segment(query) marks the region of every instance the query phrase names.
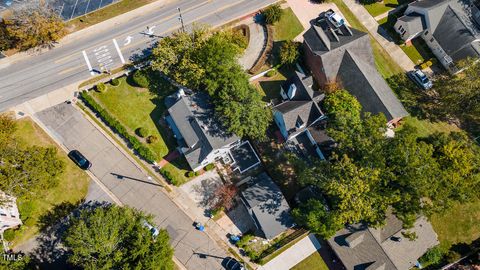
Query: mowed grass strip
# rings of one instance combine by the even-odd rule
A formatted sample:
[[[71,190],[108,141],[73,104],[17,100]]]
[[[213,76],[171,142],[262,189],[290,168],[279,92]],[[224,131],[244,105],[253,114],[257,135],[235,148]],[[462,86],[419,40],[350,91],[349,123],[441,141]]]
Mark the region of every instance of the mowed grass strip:
[[[329,269],[319,253],[318,252],[314,252],[314,253],[293,267],[291,270],[329,270]]]
[[[18,198],[17,203],[20,213],[20,217],[24,223],[15,233],[15,237],[13,241],[13,247],[23,243],[39,232],[38,222],[40,217],[46,214],[56,205],[67,203],[75,204],[81,200],[86,196],[90,179],[88,175],[71,161],[63,150],[36,124],[29,118],[24,118],[17,121],[17,130],[14,136],[20,145],[26,147],[31,146],[56,147],[59,158],[65,162],[65,170],[59,178],[58,186],[53,188],[32,194],[27,197]]]
[[[292,40],[301,33],[302,33],[304,29],[301,23],[294,13],[291,8],[283,9],[283,13],[280,20],[273,25],[274,29],[273,37],[274,35],[274,41],[281,41]]]

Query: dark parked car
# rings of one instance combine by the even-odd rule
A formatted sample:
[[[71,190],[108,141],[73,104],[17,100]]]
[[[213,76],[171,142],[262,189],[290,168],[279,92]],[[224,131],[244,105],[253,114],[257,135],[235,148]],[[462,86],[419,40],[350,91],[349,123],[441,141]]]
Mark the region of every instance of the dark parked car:
[[[227,257],[223,260],[222,265],[228,270],[246,270],[246,268],[239,262],[235,259],[230,257]]]
[[[89,169],[90,168],[92,164],[77,150],[73,150],[69,152],[68,156],[81,168],[85,170]]]

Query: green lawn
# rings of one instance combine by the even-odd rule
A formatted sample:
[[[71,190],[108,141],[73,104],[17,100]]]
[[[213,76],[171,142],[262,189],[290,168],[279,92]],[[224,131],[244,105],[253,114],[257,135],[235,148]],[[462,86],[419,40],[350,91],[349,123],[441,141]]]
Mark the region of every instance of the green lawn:
[[[147,144],[144,139],[138,138],[142,141],[155,153],[158,161],[160,160],[171,151],[175,150],[176,146],[176,142],[166,125],[162,125],[158,122],[162,120],[166,110],[164,103],[164,98],[176,90],[172,85],[161,79],[151,87],[151,90],[133,86],[129,78],[125,77],[121,77],[119,86],[113,86],[107,83],[107,91],[100,93],[95,91],[91,91],[93,97],[113,116],[118,119],[133,135],[137,129],[141,127],[147,130],[149,135],[153,135],[157,137],[157,141],[151,144]],[[176,179],[179,184],[189,181],[185,174],[189,169],[185,159],[181,157],[170,164],[166,165],[164,169],[169,171]]]
[[[404,119],[405,123],[408,123],[416,127],[420,136],[425,137],[430,135],[436,132],[442,132],[449,133],[453,131],[459,131],[461,130],[457,127],[449,124],[445,122],[432,122],[428,120],[419,120],[418,118],[410,116]]]
[[[430,220],[434,229],[438,235],[440,246],[443,250],[448,250],[453,244],[462,243],[470,244],[474,240],[478,239],[480,236],[480,200],[475,200],[471,202],[463,204],[456,204],[449,210],[446,213],[433,215]]]
[[[399,2],[404,2],[406,1],[390,0],[385,0],[381,2],[373,1],[369,0],[365,1],[366,0],[361,0],[360,3],[366,2],[368,2],[363,4],[363,5],[373,18],[374,17],[375,17],[391,10],[395,8],[399,5]]]
[[[280,98],[280,90],[281,84],[285,82],[288,78],[294,75],[294,68],[290,67],[282,66],[277,72],[276,76],[268,77],[263,77],[253,82],[253,84],[258,90],[260,94],[263,98],[262,98],[265,102],[269,102],[273,99]]]
[[[291,8],[283,9],[283,14],[280,21],[274,24],[274,41],[279,41],[292,40],[301,33],[304,29],[302,25],[294,13]]]
[[[20,145],[27,146],[57,147],[59,158],[64,161],[66,165],[65,170],[59,178],[59,184],[54,188],[30,195],[27,197],[18,198],[17,204],[19,208],[21,220],[25,223],[15,233],[15,237],[13,241],[13,246],[19,245],[32,237],[39,232],[38,222],[39,218],[43,216],[56,205],[64,203],[70,203],[75,204],[81,200],[86,196],[90,179],[86,173],[75,165],[67,156],[65,152],[38,126],[29,118],[25,118],[17,121],[18,128],[15,134],[15,137]]]
[[[410,45],[401,45],[400,47],[415,64],[420,64],[430,59],[435,57],[433,54],[430,49],[422,38],[415,38]]]
[[[311,255],[290,269],[293,270],[329,270],[329,269],[322,258],[318,252],[316,252]]]

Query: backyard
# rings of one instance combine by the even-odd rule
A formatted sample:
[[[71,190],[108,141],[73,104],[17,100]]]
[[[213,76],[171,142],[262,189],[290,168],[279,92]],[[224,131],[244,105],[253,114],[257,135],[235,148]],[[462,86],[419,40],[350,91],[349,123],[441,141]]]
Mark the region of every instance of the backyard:
[[[313,269],[320,270],[329,270],[329,269],[325,263],[319,252],[316,252],[311,255],[293,267],[291,270],[309,270]]]
[[[90,179],[88,175],[74,164],[67,156],[65,152],[38,126],[29,118],[24,118],[17,121],[17,130],[15,134],[18,143],[23,146],[31,146],[56,147],[59,158],[66,163],[65,170],[59,178],[58,186],[42,192],[30,195],[26,198],[20,197],[17,202],[21,218],[24,224],[17,230],[14,231],[14,237],[12,241],[12,247],[18,246],[39,232],[40,222],[40,218],[46,215],[53,207],[64,203],[77,204],[86,196]]]
[[[142,143],[152,150],[155,156],[157,161],[159,161],[170,152],[176,150],[176,142],[173,136],[163,120],[166,109],[164,102],[164,98],[176,90],[171,84],[157,76],[149,76],[156,81],[150,84],[150,89],[136,87],[130,77],[123,77],[119,78],[120,83],[117,87],[107,83],[107,90],[103,92],[90,91],[91,95],[113,116],[126,127],[130,134],[137,134],[140,127],[149,135],[156,137],[158,139],[148,144],[144,138],[137,137]],[[180,184],[188,181],[188,177],[185,175],[189,169],[185,159],[181,156],[163,167],[164,170],[169,171],[176,183]]]

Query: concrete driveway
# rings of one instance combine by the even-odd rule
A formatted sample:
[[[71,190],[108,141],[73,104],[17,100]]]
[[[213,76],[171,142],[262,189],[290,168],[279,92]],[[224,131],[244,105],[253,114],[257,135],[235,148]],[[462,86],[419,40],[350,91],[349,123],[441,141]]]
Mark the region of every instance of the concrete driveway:
[[[154,216],[154,221],[159,227],[164,228],[170,233],[171,243],[175,249],[175,257],[188,269],[222,269],[221,260],[226,256],[226,252],[206,234],[194,229],[192,220],[175,204],[170,199],[156,182],[149,180],[145,174],[140,170],[78,111],[71,105],[63,103],[40,112],[35,115],[65,147],[70,150],[77,149],[87,157],[93,164],[90,170],[123,204],[139,209]],[[95,197],[94,191],[91,197]]]
[[[184,184],[180,187],[181,191],[188,195],[189,198],[196,203],[198,207],[202,208],[204,210],[208,210],[208,205],[210,201],[214,195],[216,188],[223,184],[220,175],[216,171],[212,170],[213,171],[208,171],[192,180]]]

